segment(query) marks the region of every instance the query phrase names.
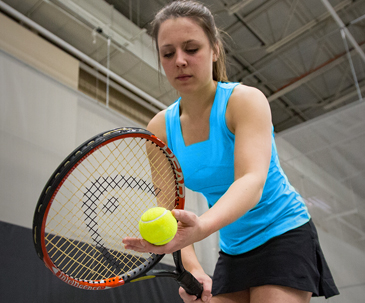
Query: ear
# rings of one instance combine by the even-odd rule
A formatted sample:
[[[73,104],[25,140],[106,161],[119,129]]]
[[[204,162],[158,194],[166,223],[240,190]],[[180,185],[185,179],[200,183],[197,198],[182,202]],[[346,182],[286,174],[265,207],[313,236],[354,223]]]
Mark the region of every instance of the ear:
[[[213,62],[217,62],[219,57],[219,49],[218,45],[216,45],[213,51]]]

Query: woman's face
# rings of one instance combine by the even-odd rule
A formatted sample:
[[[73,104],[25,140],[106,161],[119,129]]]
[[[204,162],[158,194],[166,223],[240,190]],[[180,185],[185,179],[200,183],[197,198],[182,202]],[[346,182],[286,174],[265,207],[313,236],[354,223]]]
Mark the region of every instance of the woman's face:
[[[212,74],[213,64],[213,60],[216,60],[214,52],[210,45],[208,38],[201,27],[191,18],[183,17],[166,20],[161,24],[158,35],[159,54],[162,65],[169,82],[175,89],[181,93],[191,93],[198,89],[210,84],[213,79]]]

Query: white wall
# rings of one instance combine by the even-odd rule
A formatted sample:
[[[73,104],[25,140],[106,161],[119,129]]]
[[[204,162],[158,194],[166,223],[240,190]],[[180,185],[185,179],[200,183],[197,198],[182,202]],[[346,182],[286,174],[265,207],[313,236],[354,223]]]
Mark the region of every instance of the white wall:
[[[365,253],[364,210],[365,202],[363,189],[357,186],[358,181],[364,183],[362,176],[364,170],[365,132],[365,102],[352,104],[339,110],[303,124],[277,135],[276,141],[281,164],[291,182],[304,198],[318,230],[321,245],[341,295],[331,298],[329,302],[344,303],[365,303]],[[325,300],[321,298],[312,300],[319,302]]]
[[[1,205],[0,220],[30,228],[32,224],[32,216],[40,193],[47,180],[63,159],[79,145],[89,138],[103,131],[122,126],[139,126],[121,115],[113,112],[100,105],[78,92],[57,82],[2,52],[0,52],[0,163],[0,201]]]
[[[0,49],[1,49],[15,56],[25,62],[67,85],[77,89],[78,85],[79,66],[79,62],[74,58],[40,37],[1,13],[0,14],[0,26],[3,30],[0,31]]]
[[[312,299],[313,303],[318,302],[341,303],[365,303],[365,256],[364,252],[339,239],[335,236],[317,227],[322,249],[325,255],[340,292],[340,295],[326,300],[323,298]]]

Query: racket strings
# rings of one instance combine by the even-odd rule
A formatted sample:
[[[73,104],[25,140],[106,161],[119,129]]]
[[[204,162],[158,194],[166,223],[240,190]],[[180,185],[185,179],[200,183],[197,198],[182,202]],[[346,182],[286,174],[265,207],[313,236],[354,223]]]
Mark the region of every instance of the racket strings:
[[[140,237],[138,226],[139,220],[144,211],[155,206],[162,206],[173,210],[176,196],[176,179],[169,160],[160,147],[145,139],[137,138],[129,138],[109,142],[87,156],[69,174],[58,191],[52,203],[46,224],[46,249],[53,263],[65,273],[77,279],[86,280],[101,280],[116,276],[121,276],[148,262],[154,256],[125,250],[121,240],[126,236]]]
[[[171,210],[171,202],[176,196],[176,180],[175,176],[171,167],[171,163],[162,158],[162,154],[165,158],[165,155],[156,151],[156,149],[151,149],[147,148],[148,154],[153,176],[154,174],[155,184],[156,186],[161,185],[162,189],[157,187],[159,204],[161,206]]]
[[[142,263],[137,259],[133,264],[126,268],[125,256],[121,255],[122,256],[113,255],[113,259],[110,259],[110,262],[106,262],[107,255],[111,252],[103,253],[102,251],[103,258],[101,258],[100,250],[96,249],[96,247],[85,243],[81,243],[74,241],[67,241],[67,238],[62,240],[66,240],[63,245],[59,246],[56,245],[57,249],[52,255],[53,260],[55,264],[70,276],[85,280],[100,280],[106,277],[117,276],[120,271],[128,272],[133,266],[137,266]],[[122,268],[113,267],[112,260],[116,264],[121,264],[125,266]],[[83,252],[77,257],[75,257],[75,252],[77,253],[81,251]],[[54,258],[56,253],[58,253],[58,259]],[[63,246],[67,246],[66,250]],[[129,258],[127,262],[131,262]]]

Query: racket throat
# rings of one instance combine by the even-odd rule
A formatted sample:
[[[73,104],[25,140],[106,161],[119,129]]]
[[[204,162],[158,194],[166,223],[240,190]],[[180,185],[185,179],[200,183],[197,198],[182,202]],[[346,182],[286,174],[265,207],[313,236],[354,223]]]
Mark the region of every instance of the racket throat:
[[[190,272],[186,271],[183,265],[181,255],[181,251],[179,250],[173,253],[173,257],[176,268],[175,273],[177,274],[176,278],[175,278],[180,286],[185,289],[186,292],[191,295],[195,295],[198,298],[200,298],[203,290],[203,287]]]

